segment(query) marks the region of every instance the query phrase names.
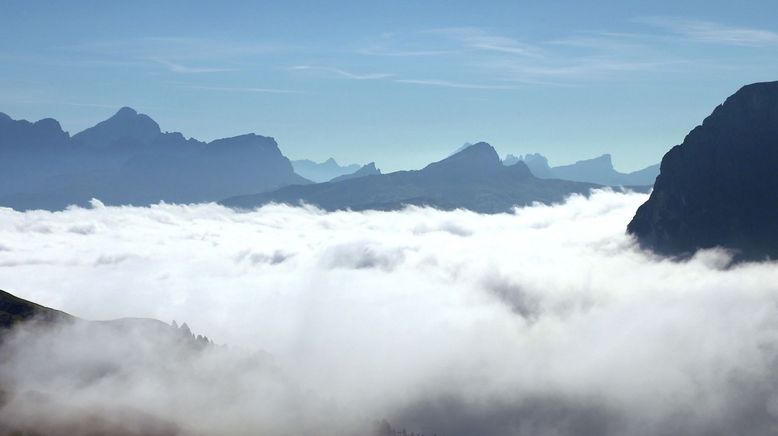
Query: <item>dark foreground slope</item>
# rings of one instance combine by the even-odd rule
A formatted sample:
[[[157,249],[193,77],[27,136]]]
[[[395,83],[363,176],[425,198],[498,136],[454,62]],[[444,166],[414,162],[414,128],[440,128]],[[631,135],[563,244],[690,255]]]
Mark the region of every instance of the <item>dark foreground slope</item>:
[[[39,305],[34,303],[17,297],[0,289],[0,333],[4,330],[9,329],[15,325],[22,322],[35,320],[46,323],[51,323],[59,321],[71,321],[75,318],[63,312]]]
[[[89,328],[124,330],[131,330],[140,329],[144,334],[165,335],[171,334],[194,346],[199,347],[210,343],[207,337],[192,335],[185,323],[180,327],[170,325],[158,320],[147,318],[125,318],[107,321],[87,321],[76,317],[64,312],[47,307],[38,304],[18,297],[0,289],[0,337],[12,329],[25,323],[32,323],[38,328],[47,328],[62,323],[80,324]]]
[[[100,407],[87,407],[60,391],[84,389],[104,383],[111,377],[127,377],[127,368],[151,364],[160,368],[173,367],[177,363],[186,361],[210,348],[212,343],[205,337],[192,335],[187,326],[178,327],[153,319],[131,318],[108,321],[85,321],[63,312],[42,306],[0,290],[0,435],[112,435],[131,436],[152,435],[157,436],[182,434],[177,424],[170,421],[162,414],[149,413],[122,404],[123,391],[117,390],[103,400]],[[26,362],[24,366],[19,366],[19,360]]]
[[[538,202],[549,203],[561,201],[570,194],[586,194],[598,185],[557,180],[545,180],[534,177],[523,163],[510,166],[503,166],[496,152],[488,143],[477,143],[447,158],[416,171],[402,171],[386,174],[374,175],[334,182],[302,186],[290,186],[271,192],[230,198],[221,202],[227,206],[248,209],[272,202],[294,204],[304,203],[318,206],[326,210],[365,210],[369,209],[388,210],[398,209],[408,205],[422,205],[445,209],[462,208],[484,213],[508,212],[514,207]]]
[[[692,130],[680,145],[673,147],[663,158],[660,172],[649,200],[639,208],[628,229],[644,246],[662,254],[681,256],[689,255],[698,249],[720,246],[735,250],[739,259],[778,258],[778,82],[752,84],[742,88],[714,110],[701,125]]]

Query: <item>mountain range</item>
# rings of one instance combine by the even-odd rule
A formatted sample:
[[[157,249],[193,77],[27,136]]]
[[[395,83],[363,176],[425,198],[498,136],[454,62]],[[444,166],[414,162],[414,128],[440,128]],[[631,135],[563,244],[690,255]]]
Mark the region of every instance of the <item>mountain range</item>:
[[[338,177],[352,174],[361,169],[360,165],[356,164],[352,164],[341,166],[334,158],[330,158],[323,162],[318,163],[308,159],[296,160],[292,160],[291,163],[295,172],[305,178],[317,183],[326,182]]]
[[[550,179],[542,179],[535,177],[524,163],[507,166],[503,165],[495,149],[487,143],[481,142],[470,146],[442,160],[428,165],[421,170],[401,171],[317,184],[287,186],[274,191],[228,198],[221,203],[234,208],[251,209],[268,203],[309,204],[328,210],[363,210],[367,209],[394,210],[408,205],[431,206],[442,209],[454,209],[461,208],[486,213],[508,212],[516,206],[528,205],[534,202],[552,203],[561,201],[570,194],[587,194],[596,184]]]
[[[519,162],[524,162],[535,176],[541,178],[552,178],[614,186],[652,186],[659,172],[659,163],[630,173],[623,173],[614,169],[611,154],[605,154],[595,158],[577,161],[573,164],[551,167],[546,157],[537,153],[520,156],[508,154],[502,162],[506,165],[513,165]]]
[[[249,193],[272,189],[291,184],[306,184],[311,182],[295,173],[289,160],[282,154],[274,138],[250,134],[204,142],[191,138],[187,139],[179,132],[162,132],[158,124],[147,116],[125,106],[108,119],[71,137],[56,120],[46,119],[33,123],[23,120],[14,120],[0,113],[0,204],[22,210],[35,208],[61,209],[71,204],[85,205],[93,196],[108,204],[145,205],[161,201],[183,203],[213,201],[240,193]]]
[[[109,205],[146,205],[160,202],[187,203],[219,201],[250,207],[270,201],[311,202],[327,209],[392,209],[407,204],[422,204],[449,209],[464,208],[487,212],[500,212],[535,201],[559,201],[569,194],[586,192],[595,185],[641,185],[645,180],[601,177],[615,174],[609,159],[602,165],[572,165],[580,170],[563,171],[565,167],[548,168],[545,158],[528,155],[509,167],[502,164],[491,146],[484,143],[466,144],[448,158],[417,171],[402,171],[384,175],[374,164],[341,166],[333,158],[319,164],[308,160],[288,161],[273,138],[254,134],[248,134],[205,142],[174,132],[163,132],[155,120],[126,106],[109,118],[72,136],[54,119],[44,119],[33,123],[0,113],[0,205],[20,210],[36,209],[59,210],[73,204],[84,206],[94,197]],[[590,184],[563,183],[549,179],[572,179]],[[585,172],[590,177],[577,177]]]

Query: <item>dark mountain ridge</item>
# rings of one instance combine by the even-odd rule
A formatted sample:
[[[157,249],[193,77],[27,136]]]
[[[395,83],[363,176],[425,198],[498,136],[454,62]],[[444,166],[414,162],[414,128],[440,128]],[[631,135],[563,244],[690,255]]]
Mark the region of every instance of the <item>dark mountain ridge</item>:
[[[702,248],[723,247],[736,251],[736,259],[753,260],[778,257],[778,143],[778,82],[764,82],[745,86],[728,98],[686,136],[682,144],[675,146],[663,157],[660,172],[650,198],[638,210],[628,227],[628,232],[636,236],[641,245],[662,254],[685,257]]]
[[[493,146],[482,142],[468,147],[446,159],[427,165],[424,169],[372,175],[343,181],[302,186],[289,186],[271,192],[228,198],[221,203],[235,208],[250,209],[269,203],[310,204],[329,210],[364,210],[368,209],[393,210],[409,205],[430,206],[447,210],[461,208],[486,213],[510,212],[514,207],[530,204],[535,201],[550,203],[562,201],[567,196],[574,193],[587,194],[599,185],[550,179],[546,180],[535,178],[524,163],[504,167]]]
[[[187,343],[186,345],[199,348],[212,343],[207,337],[200,335],[193,335],[185,323],[179,327],[175,322],[171,325],[156,319],[146,318],[123,318],[105,321],[88,321],[58,310],[47,307],[18,297],[0,289],[0,340],[3,334],[24,323],[33,323],[38,327],[46,328],[53,327],[58,323],[81,323],[89,327],[100,328],[107,328],[121,330],[140,329],[146,333],[173,335]]]

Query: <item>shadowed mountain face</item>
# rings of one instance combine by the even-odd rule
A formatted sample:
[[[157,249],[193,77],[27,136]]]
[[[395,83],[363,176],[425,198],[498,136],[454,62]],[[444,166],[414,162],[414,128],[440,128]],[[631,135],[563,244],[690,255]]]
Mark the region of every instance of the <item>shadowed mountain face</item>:
[[[352,174],[360,169],[360,165],[353,164],[342,166],[337,163],[332,157],[320,164],[310,160],[293,160],[291,163],[296,173],[309,180],[319,183],[329,181],[337,177]]]
[[[468,147],[447,158],[416,171],[402,171],[386,174],[371,175],[355,179],[304,186],[290,186],[271,192],[230,198],[221,202],[226,205],[239,208],[252,208],[273,202],[293,204],[305,203],[315,205],[326,210],[339,210],[343,209],[362,210],[368,209],[391,210],[402,208],[406,205],[424,205],[444,209],[462,208],[485,213],[509,212],[515,206],[526,205],[536,201],[547,203],[562,201],[566,196],[575,193],[586,194],[598,185],[557,180],[545,180],[534,177],[523,163],[508,167],[503,165],[494,149],[488,144],[482,142]]]
[[[661,171],[649,200],[639,208],[628,229],[643,245],[663,254],[685,256],[699,249],[720,246],[735,250],[739,259],[778,258],[778,153],[778,82],[746,85],[719,106],[698,126],[687,135],[682,144],[674,147],[663,157]]]
[[[310,182],[294,173],[291,163],[280,151],[274,139],[252,134],[217,140],[207,143],[184,138],[183,134],[162,132],[152,119],[129,108],[122,108],[114,116],[70,138],[54,120],[42,120],[35,123],[16,121],[5,115],[0,116],[0,204],[18,209],[61,209],[71,204],[86,205],[93,196],[109,204],[145,205],[162,201],[182,203],[213,201],[232,195],[269,190],[291,184]]]
[[[504,165],[512,165],[520,161],[524,162],[530,169],[535,176],[542,178],[549,178],[594,183],[613,186],[648,186],[653,185],[655,179],[659,172],[659,164],[653,165],[640,170],[629,173],[622,173],[615,170],[612,163],[611,154],[606,154],[592,159],[582,160],[569,165],[550,167],[546,157],[536,153],[523,156],[508,155],[504,161]]]
[[[68,314],[24,300],[4,291],[0,290],[0,334],[4,329],[9,329],[18,323],[35,320],[47,323],[59,321],[72,321],[74,318]]]
[[[211,343],[208,338],[200,335],[194,336],[185,323],[180,327],[174,323],[172,326],[158,320],[147,318],[128,318],[106,321],[86,321],[61,311],[46,307],[18,297],[0,289],[0,337],[9,330],[24,323],[35,323],[36,327],[48,328],[53,326],[57,323],[82,323],[90,327],[114,329],[118,331],[125,330],[140,329],[147,334],[173,334],[174,338],[182,340],[189,346],[200,348]]]

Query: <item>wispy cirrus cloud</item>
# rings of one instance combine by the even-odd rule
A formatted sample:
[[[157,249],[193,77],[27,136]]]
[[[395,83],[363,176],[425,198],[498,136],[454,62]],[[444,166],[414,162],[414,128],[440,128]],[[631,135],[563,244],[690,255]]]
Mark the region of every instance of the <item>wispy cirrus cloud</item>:
[[[180,85],[179,86],[190,89],[209,91],[245,93],[259,93],[282,94],[291,94],[300,93],[300,91],[287,89],[262,87],[240,87],[218,86],[194,85],[190,85]]]
[[[513,38],[492,33],[484,29],[473,27],[456,27],[448,28],[435,29],[428,31],[431,33],[452,38],[463,44],[466,48],[510,54],[531,57],[541,57],[544,51],[539,47],[535,45],[526,43]]]
[[[543,40],[525,40],[505,31],[479,27],[455,27],[426,29],[413,32],[383,34],[358,52],[362,54],[392,54],[425,57],[422,69],[417,68],[421,63],[408,66],[395,77],[396,82],[477,89],[504,88],[500,83],[511,84],[518,83],[563,86],[609,80],[627,80],[658,73],[688,74],[703,66],[708,71],[752,68],[764,62],[756,60],[749,62],[741,58],[735,63],[722,52],[714,53],[690,49],[689,44],[717,44],[738,47],[778,47],[778,33],[770,30],[735,26],[712,22],[671,17],[643,17],[630,20],[634,24],[650,25],[653,29],[639,26],[626,31],[612,31],[607,28],[578,31]],[[458,83],[450,71],[460,71],[459,77],[469,77],[473,83]],[[435,79],[418,79],[427,72]]]
[[[598,51],[603,52],[624,52],[645,49],[647,44],[646,40],[648,37],[642,34],[598,31],[599,32],[584,32],[547,41],[546,44],[557,49],[565,47],[573,49]]]
[[[456,53],[456,50],[449,50],[421,49],[417,50],[407,49],[388,49],[377,47],[370,47],[356,50],[358,54],[374,56],[399,57],[419,57],[438,56]]]
[[[170,72],[184,74],[201,74],[226,72],[249,68],[254,65],[257,57],[277,52],[289,47],[281,44],[265,42],[250,42],[233,40],[186,37],[140,37],[111,40],[91,41],[67,46],[55,47],[57,51],[68,55],[68,58],[78,58],[77,62],[84,65],[120,66],[127,65],[142,68],[147,68],[153,65],[165,67]]]
[[[161,60],[159,59],[155,61],[166,67],[171,71],[176,73],[189,74],[214,73],[233,71],[234,69],[229,68],[207,67],[196,67],[185,65],[178,63],[166,60]]]
[[[635,20],[637,22],[661,28],[675,34],[680,35],[690,40],[700,42],[744,46],[759,46],[778,45],[778,32],[757,28],[732,26],[710,21],[693,20],[675,17],[668,17],[642,17]]]
[[[288,68],[293,71],[316,71],[330,73],[345,78],[355,80],[373,80],[391,77],[393,75],[386,73],[355,73],[338,68],[321,66],[303,65],[298,65]]]
[[[178,61],[182,60],[203,59],[224,59],[255,55],[267,54],[290,48],[286,45],[270,42],[252,42],[223,39],[171,36],[165,37],[143,37],[96,41],[91,41],[64,47],[64,49],[86,53],[108,55],[145,59],[165,59]]]
[[[458,82],[446,80],[430,79],[397,79],[393,82],[398,83],[417,85],[440,87],[464,89],[502,90],[516,89],[516,86],[510,85],[496,85],[490,84],[468,83]]]

